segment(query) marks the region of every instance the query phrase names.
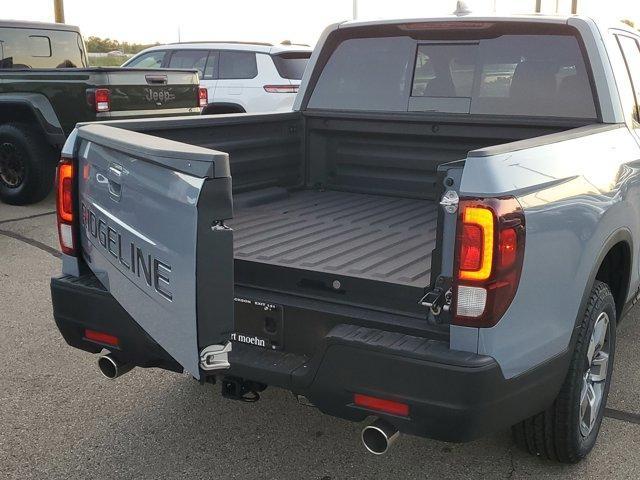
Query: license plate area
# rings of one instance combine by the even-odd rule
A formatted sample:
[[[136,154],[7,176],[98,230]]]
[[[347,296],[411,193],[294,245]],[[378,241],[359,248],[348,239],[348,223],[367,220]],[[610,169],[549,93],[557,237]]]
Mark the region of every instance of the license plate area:
[[[284,347],[284,335],[283,306],[263,301],[243,298],[235,298],[235,331],[231,336],[231,340],[237,342],[256,346],[273,350],[282,350]]]

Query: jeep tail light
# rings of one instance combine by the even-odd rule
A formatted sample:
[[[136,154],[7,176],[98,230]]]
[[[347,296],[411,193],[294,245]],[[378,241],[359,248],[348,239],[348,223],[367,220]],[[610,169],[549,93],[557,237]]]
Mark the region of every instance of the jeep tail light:
[[[73,222],[75,213],[74,208],[73,192],[74,188],[74,167],[72,159],[63,156],[58,164],[56,180],[56,195],[57,219],[59,239],[62,252],[68,255],[76,256],[76,241]]]
[[[94,103],[96,112],[106,112],[110,111],[110,91],[111,90],[107,89],[100,88],[95,90],[94,95]]]
[[[264,90],[268,93],[298,93],[299,85],[293,85],[265,85]]]
[[[462,199],[459,204],[453,289],[453,324],[477,327],[492,327],[499,321],[515,296],[520,277],[524,257],[525,239],[525,219],[521,206],[515,198],[511,197],[480,199]]]
[[[198,106],[202,108],[207,106],[208,104],[208,92],[206,88],[200,87],[199,86],[198,93]]]

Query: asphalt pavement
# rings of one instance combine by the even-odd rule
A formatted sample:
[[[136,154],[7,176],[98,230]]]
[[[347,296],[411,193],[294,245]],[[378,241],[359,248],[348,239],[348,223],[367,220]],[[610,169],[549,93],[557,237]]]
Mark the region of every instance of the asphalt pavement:
[[[262,400],[254,404],[229,401],[221,397],[218,385],[202,386],[188,376],[152,369],[137,369],[113,382],[103,378],[97,370],[94,356],[67,346],[53,323],[48,279],[60,271],[53,197],[30,207],[13,207],[0,204],[0,479],[114,479],[118,478],[153,479],[339,479],[353,478],[410,479],[519,479],[523,478],[640,479],[640,310],[635,309],[619,328],[615,374],[607,412],[596,448],[586,460],[575,466],[559,466],[521,452],[513,446],[508,430],[472,443],[457,445],[404,436],[386,456],[378,457],[366,453],[359,440],[361,425],[325,416],[315,409],[299,405],[290,393],[272,387],[263,393]]]

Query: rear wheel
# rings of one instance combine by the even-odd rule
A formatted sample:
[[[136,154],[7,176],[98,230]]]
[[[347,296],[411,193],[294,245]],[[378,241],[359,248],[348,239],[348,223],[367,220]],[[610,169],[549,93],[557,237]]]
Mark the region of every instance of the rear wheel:
[[[585,314],[579,327],[578,338],[567,376],[559,394],[553,405],[546,410],[512,427],[514,439],[518,446],[529,453],[565,463],[576,463],[587,455],[594,446],[600,428],[609,391],[615,351],[616,329],[616,315],[614,299],[607,285],[596,280],[590,295]]]
[[[55,151],[45,141],[41,136],[26,125],[20,124],[2,124],[0,128],[0,200],[8,204],[23,205],[37,202],[45,198],[52,188],[55,172]]]

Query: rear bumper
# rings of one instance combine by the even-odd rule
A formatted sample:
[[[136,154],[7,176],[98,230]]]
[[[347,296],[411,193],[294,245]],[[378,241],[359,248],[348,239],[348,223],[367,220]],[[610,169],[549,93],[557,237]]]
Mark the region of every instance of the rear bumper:
[[[544,409],[553,402],[567,373],[568,355],[555,358],[523,375],[509,380],[504,378],[498,365],[491,357],[464,352],[450,350],[445,342],[342,323],[334,326],[318,340],[318,347],[312,357],[273,351],[236,343],[230,359],[232,366],[229,375],[284,388],[306,397],[324,413],[359,422],[372,414],[386,419],[403,432],[453,442],[469,441],[491,432],[505,428]],[[102,347],[84,339],[83,334],[85,327],[107,332],[120,338],[119,350],[114,353],[139,366],[155,366],[181,372],[180,366],[146,334],[92,275],[80,279],[66,276],[52,279],[51,286],[55,320],[66,341],[73,346],[96,354]],[[410,407],[409,418],[381,415],[352,405],[353,393],[362,393],[407,403]]]
[[[100,121],[111,120],[124,120],[148,118],[173,117],[176,116],[189,116],[200,115],[202,108],[193,106],[195,107],[190,107],[166,109],[133,110],[117,110],[106,112],[96,114],[96,119]]]

